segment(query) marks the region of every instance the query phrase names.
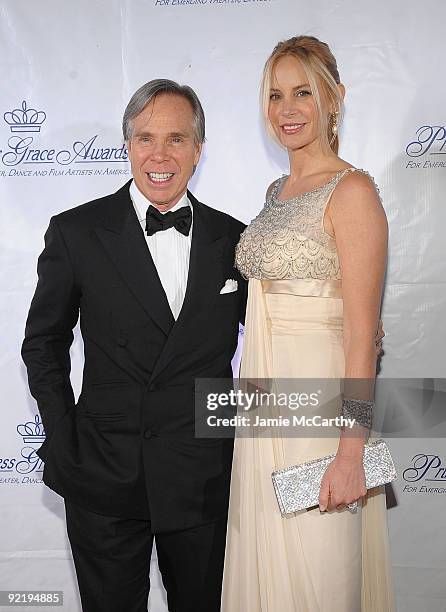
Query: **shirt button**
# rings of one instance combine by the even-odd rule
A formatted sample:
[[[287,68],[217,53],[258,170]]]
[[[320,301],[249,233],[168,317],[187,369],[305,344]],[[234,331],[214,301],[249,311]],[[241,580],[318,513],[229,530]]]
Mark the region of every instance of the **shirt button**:
[[[144,431],[144,438],[146,439],[150,439],[152,436],[152,431],[149,429],[148,429]]]
[[[122,347],[125,347],[127,345],[128,341],[128,339],[123,337],[119,337],[117,340],[118,345]]]

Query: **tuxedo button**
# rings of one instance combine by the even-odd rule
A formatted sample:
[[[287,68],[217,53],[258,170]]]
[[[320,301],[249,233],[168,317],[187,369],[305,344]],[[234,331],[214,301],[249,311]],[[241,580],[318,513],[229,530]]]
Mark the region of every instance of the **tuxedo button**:
[[[144,431],[144,438],[146,439],[150,439],[152,436],[152,431],[149,429],[148,429]]]
[[[118,345],[122,347],[125,347],[127,345],[128,341],[128,339],[123,337],[119,337],[117,340]]]
[[[160,386],[156,383],[151,383],[149,387],[149,391],[156,391],[159,387]]]

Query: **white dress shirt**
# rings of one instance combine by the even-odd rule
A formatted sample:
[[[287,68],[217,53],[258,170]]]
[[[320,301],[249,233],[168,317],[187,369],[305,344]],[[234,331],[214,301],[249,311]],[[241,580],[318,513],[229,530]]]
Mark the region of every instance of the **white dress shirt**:
[[[147,208],[151,203],[141,192],[133,180],[130,186],[130,195],[139,221],[142,227],[147,244],[174,317],[177,320],[183,303],[186,289],[188,275],[192,232],[192,224],[188,236],[183,235],[173,227],[157,232],[151,236],[146,235],[146,216]],[[175,206],[166,212],[173,212],[184,206],[190,206],[193,213],[192,207],[185,193]]]

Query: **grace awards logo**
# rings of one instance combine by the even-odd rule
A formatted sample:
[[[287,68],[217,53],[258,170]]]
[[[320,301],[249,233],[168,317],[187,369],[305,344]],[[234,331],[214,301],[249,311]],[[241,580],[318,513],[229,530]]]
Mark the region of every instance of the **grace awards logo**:
[[[432,454],[419,453],[414,455],[409,466],[401,473],[405,484],[402,492],[414,494],[421,494],[442,495],[446,494],[446,464],[438,454]]]
[[[422,125],[416,131],[415,138],[408,143],[405,150],[406,156],[411,159],[406,160],[406,169],[446,168],[446,129],[444,125]]]
[[[0,460],[0,485],[42,484],[43,462],[37,454],[37,450],[45,440],[45,432],[40,417],[37,413],[33,420],[18,424],[16,429],[20,442],[20,448],[17,455],[13,456],[3,456]]]
[[[7,124],[9,124],[11,132],[40,132],[41,125],[42,125],[46,118],[46,114],[42,111],[39,112],[34,109],[28,109],[24,100],[21,109],[15,109],[11,112],[7,112],[4,114],[4,118]]]
[[[38,110],[28,105],[27,101],[23,100],[20,107],[4,112],[3,116],[4,122],[3,126],[7,131],[8,136],[5,145],[0,151],[0,177],[30,177],[43,176],[48,177],[69,176],[112,175],[128,175],[130,171],[128,163],[128,153],[124,143],[116,146],[103,146],[98,134],[88,135],[72,142],[64,148],[57,148],[45,140],[44,129],[47,116],[43,110]]]

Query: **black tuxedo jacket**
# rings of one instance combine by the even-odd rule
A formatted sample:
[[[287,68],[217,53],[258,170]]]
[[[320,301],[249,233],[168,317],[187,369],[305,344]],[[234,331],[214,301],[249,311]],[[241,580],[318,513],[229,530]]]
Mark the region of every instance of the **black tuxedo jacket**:
[[[132,204],[127,183],[116,193],[82,205],[52,217],[45,236],[45,247],[38,260],[38,282],[28,315],[22,351],[32,395],[36,398],[47,438],[37,453],[45,462],[44,483],[67,499],[101,514],[151,519],[153,532],[179,530],[213,521],[227,513],[232,451],[232,440],[195,438],[194,431],[194,378],[232,377],[231,360],[236,349],[239,323],[245,316],[247,286],[234,266],[234,250],[244,224],[199,202],[188,192],[193,208],[193,229],[188,280],[184,303],[179,317],[175,322]],[[82,389],[76,404],[70,380],[70,347],[79,314],[85,354]],[[238,291],[219,295],[227,278],[238,280]]]

